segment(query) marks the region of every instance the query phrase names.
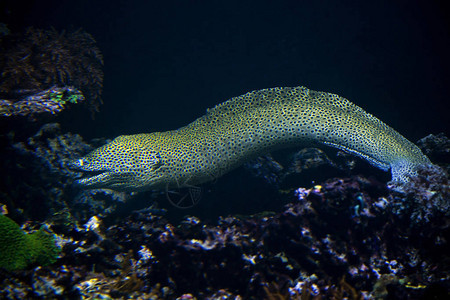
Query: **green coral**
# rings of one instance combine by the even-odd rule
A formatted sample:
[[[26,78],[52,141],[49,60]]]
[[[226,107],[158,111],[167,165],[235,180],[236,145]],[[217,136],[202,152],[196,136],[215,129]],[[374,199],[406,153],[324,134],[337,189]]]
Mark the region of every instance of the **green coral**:
[[[67,103],[71,103],[76,104],[79,102],[84,101],[84,95],[78,90],[72,87],[65,87],[63,88],[54,88],[50,90],[49,98],[53,101],[57,102],[63,105]]]
[[[54,236],[44,231],[43,227],[34,233],[27,234],[12,220],[4,215],[0,215],[0,268],[3,268],[9,271],[23,269],[30,264],[48,265],[56,261],[56,259],[60,251],[59,247],[56,245]]]

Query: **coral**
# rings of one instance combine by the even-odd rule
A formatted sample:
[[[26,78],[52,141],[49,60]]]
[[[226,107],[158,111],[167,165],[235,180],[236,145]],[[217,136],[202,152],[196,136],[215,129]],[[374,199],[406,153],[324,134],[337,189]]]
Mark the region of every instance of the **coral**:
[[[280,182],[283,175],[283,166],[278,162],[270,155],[264,155],[266,156],[261,156],[244,164],[245,167],[250,171],[253,176],[263,178],[267,182],[271,184],[278,185]]]
[[[391,284],[396,284],[398,283],[398,279],[395,275],[391,274],[383,274],[377,281],[374,285],[373,287],[372,294],[373,295],[375,299],[385,299],[388,295],[388,293],[387,286]]]
[[[299,181],[303,177],[307,177],[309,183],[311,177],[318,178],[322,178],[324,173],[328,175],[332,174],[353,168],[355,164],[355,157],[345,154],[345,158],[339,157],[332,159],[322,150],[317,148],[305,148],[295,152],[285,151],[280,155],[277,155],[277,159],[271,155],[267,155],[259,157],[244,164],[247,170],[251,172],[253,176],[261,178],[268,183],[277,187],[289,181]],[[329,148],[327,152],[336,152]],[[342,156],[340,151],[338,155]]]
[[[440,133],[436,135],[431,134],[421,139],[417,143],[422,150],[430,159],[433,163],[437,164],[445,169],[449,174],[450,170],[450,140],[444,133]]]
[[[60,251],[60,250],[55,244],[55,240],[54,236],[49,234],[45,232],[43,228],[42,228],[37,231],[33,233],[25,235],[28,237],[28,246],[30,250],[31,256],[31,261],[34,261],[41,265],[45,265],[50,264],[56,261],[56,258]]]
[[[448,196],[447,175],[437,168],[430,166],[420,170],[401,191],[391,189],[375,177],[356,176],[332,178],[310,187],[290,187],[280,194],[288,204],[279,207],[279,211],[243,216],[234,215],[221,217],[213,225],[209,220],[189,215],[177,223],[156,206],[111,219],[104,206],[78,206],[74,209],[69,208],[47,222],[63,244],[61,258],[47,268],[39,268],[10,275],[0,270],[0,297],[19,298],[71,298],[191,299],[370,299],[378,297],[408,299],[431,299],[436,295],[448,295],[450,284],[448,273],[450,261],[448,246],[449,226],[445,200]],[[70,155],[64,151],[77,151],[79,144],[69,144],[76,138],[51,131],[51,126],[23,143],[21,148],[33,158],[39,157],[47,168],[65,174],[70,174],[60,162]],[[98,190],[94,196],[98,197],[102,194]],[[93,198],[85,197],[85,201],[90,202]]]
[[[70,133],[62,133],[59,123],[52,123],[44,125],[31,136],[24,138],[11,132],[0,139],[5,146],[0,148],[1,155],[9,159],[0,161],[0,173],[7,174],[0,183],[0,196],[7,207],[11,216],[18,220],[21,218],[37,220],[43,220],[65,211],[69,212],[70,218],[84,222],[93,215],[99,214],[104,216],[114,211],[115,207],[130,198],[129,194],[116,192],[108,190],[81,190],[72,185],[73,179],[79,175],[67,167],[67,162],[90,151],[93,147],[105,143],[103,139],[92,140],[89,144],[78,135]],[[65,223],[68,220],[60,220]]]
[[[54,236],[47,233],[42,228],[35,232],[30,234],[25,234],[19,226],[13,221],[4,215],[0,215],[0,267],[1,267],[9,271],[22,269],[31,264],[47,265],[55,262],[60,249],[56,246]]]
[[[292,299],[290,300],[328,299],[331,295],[331,299],[342,299],[361,300],[365,299],[362,293],[358,291],[351,285],[345,281],[345,277],[344,275],[337,284],[329,287],[327,291],[321,291],[318,289],[316,284],[312,284],[308,281],[300,282],[294,287],[285,286],[281,288],[279,284],[274,282],[264,285],[263,288],[266,294],[265,299],[272,300],[283,300]]]
[[[316,148],[304,148],[298,151],[294,151],[286,150],[275,155],[268,155],[259,157],[244,164],[245,168],[250,171],[253,176],[261,178],[268,183],[277,188],[291,184],[308,184],[312,181],[322,181],[334,176],[340,176],[350,173],[354,168],[356,172],[365,172],[369,174],[375,174],[373,169],[364,170],[365,163],[351,155],[339,150],[329,149],[323,150]]]
[[[49,97],[38,97],[40,93],[57,88],[79,90],[75,93],[84,95],[91,110],[96,112],[101,102],[101,92],[103,80],[103,73],[101,69],[103,62],[102,56],[92,36],[80,29],[69,33],[64,31],[60,33],[53,28],[46,30],[29,27],[23,35],[10,35],[0,40],[0,68],[2,72],[0,76],[0,98],[8,100],[3,100],[1,112],[8,111],[7,103],[21,102],[24,111],[14,115],[26,115],[28,110],[38,114],[41,110],[33,110],[37,105],[32,103]],[[26,107],[27,99],[30,104]],[[54,114],[59,110],[53,110]],[[6,112],[1,114],[7,116]],[[35,96],[30,98],[30,94]]]
[[[313,168],[317,168],[323,165],[328,165],[335,166],[335,163],[329,159],[325,153],[321,150],[317,148],[304,148],[296,153],[294,157],[293,169],[298,173]]]
[[[133,251],[129,250],[125,257],[123,259],[121,266],[121,279],[116,282],[113,286],[113,288],[125,293],[131,293],[140,290],[144,285],[143,280],[138,277],[136,272],[134,272],[133,267]]]
[[[448,175],[442,168],[434,165],[429,165],[418,168],[418,176],[412,177],[410,181],[400,188],[394,188],[390,196],[390,204],[393,208],[396,214],[403,216],[409,216],[412,227],[420,227],[431,223],[436,225],[436,219],[450,218],[450,204],[448,200],[450,197],[450,187]]]
[[[359,300],[363,300],[364,298],[361,292],[357,291],[354,287],[345,281],[345,276],[343,276],[341,280],[339,282],[339,286],[333,293],[333,298],[336,299],[344,299]]]
[[[30,259],[28,254],[21,251],[21,249],[25,249],[26,245],[26,241],[25,234],[17,224],[13,221],[4,215],[0,215],[0,230],[1,234],[0,247],[1,251],[0,262],[0,267],[10,270],[22,269],[26,267]]]
[[[53,87],[46,90],[37,92],[34,94],[27,96],[22,100],[16,101],[15,102],[8,100],[0,100],[0,116],[8,117],[13,116],[28,116],[32,117],[36,114],[47,112],[52,114],[56,114],[62,111],[68,103],[77,103],[85,100],[84,95],[79,91],[72,87],[65,87],[61,88],[57,87]]]

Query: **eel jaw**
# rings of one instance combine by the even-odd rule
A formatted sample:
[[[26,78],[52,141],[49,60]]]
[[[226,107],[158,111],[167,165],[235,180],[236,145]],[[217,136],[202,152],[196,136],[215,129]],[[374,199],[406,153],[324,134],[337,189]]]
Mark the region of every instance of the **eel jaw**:
[[[83,177],[79,178],[74,181],[74,184],[81,187],[85,189],[110,189],[118,191],[124,191],[133,190],[133,188],[130,189],[129,185],[131,174],[127,173],[117,173],[107,170],[101,171],[83,171]]]
[[[78,173],[74,182],[75,185],[85,188],[96,188],[104,183],[108,181],[110,170],[106,169],[97,169],[90,167],[84,158],[82,158],[72,161],[67,164],[68,168]]]
[[[85,158],[81,158],[71,162],[68,164],[68,168],[79,173],[79,176],[75,179],[74,184],[83,188],[88,189],[94,189],[107,188],[119,190],[124,186],[126,182],[126,178],[129,178],[126,173],[118,173],[113,171],[108,168],[98,168],[90,166]]]
[[[81,158],[68,163],[69,169],[79,173],[75,179],[73,184],[84,189],[109,189],[117,191],[133,192],[134,191],[147,190],[146,184],[150,184],[151,180],[150,180],[144,184],[136,176],[134,172],[130,170],[127,171],[123,170],[116,170],[113,165],[111,167],[96,165],[98,166],[92,166],[87,158]],[[152,181],[156,176],[151,176]]]
[[[109,181],[108,179],[110,175],[108,171],[104,171],[104,172],[94,175],[89,176],[89,172],[83,172],[83,177],[80,178],[75,180],[74,183],[79,186],[85,188],[102,188],[105,184],[105,183]]]

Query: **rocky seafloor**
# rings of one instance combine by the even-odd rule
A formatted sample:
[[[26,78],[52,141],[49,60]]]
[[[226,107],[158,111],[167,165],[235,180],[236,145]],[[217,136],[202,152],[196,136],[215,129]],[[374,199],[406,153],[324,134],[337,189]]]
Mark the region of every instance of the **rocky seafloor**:
[[[167,217],[167,210],[151,203],[154,196],[149,194],[148,206],[118,214],[119,208],[132,204],[137,195],[100,190],[84,191],[76,189],[71,183],[76,174],[65,166],[67,162],[86,153],[105,141],[86,142],[76,134],[62,133],[57,124],[49,124],[27,139],[17,140],[11,135],[2,135],[3,152],[2,171],[5,177],[0,186],[1,202],[12,219],[21,224],[25,231],[32,231],[44,224],[55,234],[62,251],[55,263],[47,266],[30,266],[24,270],[12,271],[0,270],[0,298],[9,299],[448,299],[450,287],[450,213],[448,172],[450,164],[450,141],[443,135],[431,135],[419,141],[419,145],[435,164],[421,169],[418,176],[401,188],[391,186],[382,178],[371,175],[372,167],[360,172],[353,158],[340,153],[341,158],[331,158],[318,149],[303,150],[294,154],[288,166],[270,157],[261,158],[247,164],[247,176],[259,176],[277,189],[284,200],[275,210],[249,215],[229,214],[206,220],[192,213],[174,221]],[[347,170],[304,188],[295,184],[295,174],[319,169],[321,174],[334,174],[336,169]]]

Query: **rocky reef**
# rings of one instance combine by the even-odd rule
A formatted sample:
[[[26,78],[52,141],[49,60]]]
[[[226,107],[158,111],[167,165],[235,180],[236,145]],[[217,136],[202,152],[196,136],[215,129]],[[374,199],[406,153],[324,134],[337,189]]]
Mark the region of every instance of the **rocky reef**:
[[[103,84],[103,57],[92,35],[82,30],[59,32],[53,28],[47,30],[31,27],[27,28],[24,33],[11,33],[3,23],[5,29],[1,31],[0,38],[0,106],[0,118],[21,117],[26,117],[30,120],[37,120],[38,116],[49,114],[58,114],[70,105],[84,103],[93,112],[97,111],[102,102],[101,95]]]
[[[285,201],[276,211],[263,211],[254,215],[227,215],[211,221],[199,219],[192,211],[180,221],[168,219],[166,210],[155,205],[116,216],[119,205],[132,205],[135,195],[121,195],[103,191],[80,191],[71,186],[71,178],[77,176],[63,163],[91,149],[92,145],[103,141],[84,142],[79,136],[60,132],[58,125],[49,125],[25,141],[15,141],[9,149],[15,164],[3,162],[4,171],[10,171],[10,184],[18,194],[10,193],[3,187],[2,192],[8,200],[6,206],[16,221],[41,220],[24,223],[24,231],[39,228],[43,222],[54,233],[61,250],[58,260],[47,266],[36,266],[14,271],[0,270],[0,297],[10,299],[264,299],[448,299],[450,287],[449,235],[450,191],[447,172],[449,147],[448,139],[444,135],[429,136],[419,142],[424,152],[429,154],[436,165],[425,167],[401,189],[390,187],[381,175],[364,170],[360,163],[341,154],[337,158],[313,148],[292,154],[282,163],[272,157],[261,158],[247,165],[248,170],[276,187]],[[336,176],[302,187],[295,185],[297,176],[317,169]],[[16,179],[12,167],[34,158],[33,174],[19,173],[23,185]],[[31,200],[30,192],[51,210],[46,212],[26,210],[26,206]],[[19,190],[29,186],[38,186],[48,180],[46,188],[22,190],[23,200],[17,201]]]
[[[94,140],[89,144],[83,140],[80,135],[68,133],[62,134],[58,123],[50,123],[43,126],[31,137],[21,140],[12,134],[7,134],[0,137],[1,141],[5,146],[1,149],[1,155],[8,158],[0,164],[1,174],[7,174],[0,183],[1,202],[7,206],[10,214],[16,218],[21,218],[43,220],[53,215],[71,211],[76,214],[84,212],[88,214],[84,219],[88,219],[94,211],[98,213],[109,206],[104,201],[115,199],[123,201],[126,195],[112,192],[95,190],[87,191],[81,191],[71,186],[76,173],[67,167],[67,162],[91,151],[93,147],[106,142],[102,140]],[[83,221],[82,216],[77,217]],[[95,199],[91,195],[97,195]],[[78,209],[76,207],[86,207]]]

